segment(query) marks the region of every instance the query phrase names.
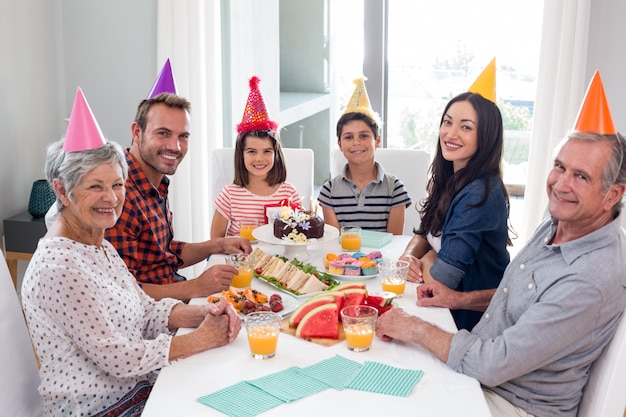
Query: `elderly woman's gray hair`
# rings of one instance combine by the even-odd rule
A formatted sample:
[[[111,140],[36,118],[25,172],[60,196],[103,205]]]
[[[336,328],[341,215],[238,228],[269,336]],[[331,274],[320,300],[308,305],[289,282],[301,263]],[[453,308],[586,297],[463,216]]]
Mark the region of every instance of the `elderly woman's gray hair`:
[[[109,141],[104,145],[98,148],[84,151],[74,152],[67,152],[63,150],[64,138],[48,146],[45,168],[46,176],[49,183],[52,184],[54,178],[60,179],[70,199],[73,200],[73,191],[77,184],[79,184],[84,175],[103,164],[112,164],[116,163],[120,165],[124,181],[128,178],[128,166],[122,148],[115,142]],[[57,196],[56,206],[59,211],[63,206]]]

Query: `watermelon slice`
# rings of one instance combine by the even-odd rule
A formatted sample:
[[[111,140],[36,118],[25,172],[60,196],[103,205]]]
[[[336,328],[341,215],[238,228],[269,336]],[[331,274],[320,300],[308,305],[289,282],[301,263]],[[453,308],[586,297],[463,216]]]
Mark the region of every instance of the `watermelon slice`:
[[[343,307],[345,299],[345,293],[342,291],[338,291],[332,290],[330,291],[325,291],[321,294],[316,295],[311,298],[311,300],[312,300],[319,297],[325,297],[329,295],[331,295],[335,297],[335,301],[338,307],[339,312]]]
[[[296,308],[291,315],[288,320],[290,327],[297,327],[300,322],[305,315],[310,311],[319,306],[331,303],[334,304],[336,299],[333,295],[326,295],[326,294],[311,298]]]
[[[296,330],[296,336],[303,338],[322,338],[339,339],[339,317],[337,305],[333,302],[328,304],[321,305],[308,312],[300,322]]]
[[[348,283],[343,283],[336,286],[331,289],[334,291],[343,291],[347,289],[355,288],[366,289],[366,284],[363,282],[346,282]]]
[[[376,293],[368,294],[366,300],[365,304],[373,307],[377,309],[379,317],[387,311],[393,307],[392,302],[396,295],[395,293],[391,292],[380,292]]]
[[[343,306],[344,307],[352,305],[362,305],[365,303],[367,295],[367,290],[360,288],[349,288],[343,291],[345,295],[345,300]]]

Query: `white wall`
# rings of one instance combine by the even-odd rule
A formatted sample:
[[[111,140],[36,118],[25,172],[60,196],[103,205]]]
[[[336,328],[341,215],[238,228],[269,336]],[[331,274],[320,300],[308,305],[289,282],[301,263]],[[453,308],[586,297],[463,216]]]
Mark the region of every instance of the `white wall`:
[[[626,64],[626,34],[623,27],[623,23],[626,18],[626,1],[606,0],[593,0],[592,5],[590,27],[590,35],[588,52],[587,77],[589,81],[596,69],[600,71],[608,102],[617,128],[622,134],[626,134],[626,80],[625,76]],[[626,216],[622,215],[622,226],[626,228]]]
[[[2,147],[0,153],[0,220],[26,210],[32,182],[45,176],[43,170],[46,146],[64,135],[76,88],[81,87],[105,135],[127,147],[130,142],[129,128],[139,102],[148,94],[162,64],[156,62],[156,0],[0,0],[0,119]],[[4,228],[0,222],[0,236],[4,236]]]

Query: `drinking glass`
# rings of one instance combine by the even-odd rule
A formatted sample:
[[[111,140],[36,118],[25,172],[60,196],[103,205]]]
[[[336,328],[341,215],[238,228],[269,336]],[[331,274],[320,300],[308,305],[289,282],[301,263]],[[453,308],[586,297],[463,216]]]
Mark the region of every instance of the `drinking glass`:
[[[250,287],[252,280],[255,259],[252,255],[240,254],[235,254],[226,258],[226,263],[235,266],[238,270],[238,274],[234,275],[231,284],[232,287],[241,288],[245,288]]]
[[[383,291],[387,291],[394,292],[399,297],[401,297],[405,290],[406,280],[409,268],[409,264],[407,261],[399,260],[384,260],[378,265],[379,273],[382,278],[382,282],[381,283]]]
[[[245,238],[251,241],[255,241],[256,240],[252,234],[255,229],[259,226],[259,221],[254,219],[250,220],[247,220],[239,222],[239,231],[240,237]]]
[[[348,252],[353,252],[361,250],[361,241],[362,243],[361,234],[361,228],[357,226],[341,226],[341,246],[343,251]]]
[[[373,306],[357,305],[353,305],[341,309],[341,316],[344,329],[345,338],[348,349],[357,352],[368,351],[372,343],[376,327],[376,323],[378,315],[378,311]]]
[[[279,314],[267,311],[251,312],[245,316],[245,323],[250,350],[252,356],[256,359],[268,359],[275,356],[280,330],[280,324],[281,318]]]

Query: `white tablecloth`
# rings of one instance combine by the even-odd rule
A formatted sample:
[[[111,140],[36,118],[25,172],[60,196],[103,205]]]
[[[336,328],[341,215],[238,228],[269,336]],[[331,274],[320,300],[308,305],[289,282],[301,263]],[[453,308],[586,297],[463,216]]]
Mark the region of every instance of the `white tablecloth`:
[[[161,370],[142,417],[168,416],[224,416],[219,412],[196,401],[198,397],[211,393],[241,381],[258,378],[294,366],[305,367],[338,354],[358,362],[371,361],[381,362],[395,367],[421,370],[425,373],[407,398],[350,390],[337,391],[329,389],[308,397],[276,407],[260,415],[265,416],[304,416],[391,415],[448,416],[453,417],[490,416],[479,383],[474,379],[454,372],[433,355],[416,345],[397,342],[387,343],[375,338],[371,349],[366,352],[356,353],[348,350],[344,342],[326,347],[284,334],[280,336],[276,356],[268,360],[255,360],[250,356],[245,332],[243,328],[237,339],[225,347],[209,350],[197,355],[181,360]],[[408,283],[403,297],[396,299],[397,304],[409,312],[435,324],[447,331],[455,332],[456,328],[448,309],[416,307],[416,284]],[[335,241],[308,247],[311,264],[319,264],[326,253],[337,253],[341,250]],[[410,237],[394,237],[392,242],[380,249],[385,257],[397,257],[402,251]],[[254,278],[253,287],[270,294],[280,291]],[[368,291],[381,291],[379,278],[366,281]],[[283,248],[261,243],[261,249],[274,254],[282,254]],[[209,265],[223,262],[224,256],[212,256]],[[193,303],[204,302],[204,299],[195,299]],[[371,249],[363,248],[366,253]],[[181,329],[181,333],[189,330]]]

